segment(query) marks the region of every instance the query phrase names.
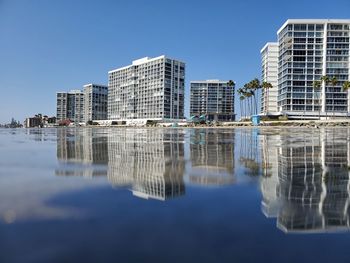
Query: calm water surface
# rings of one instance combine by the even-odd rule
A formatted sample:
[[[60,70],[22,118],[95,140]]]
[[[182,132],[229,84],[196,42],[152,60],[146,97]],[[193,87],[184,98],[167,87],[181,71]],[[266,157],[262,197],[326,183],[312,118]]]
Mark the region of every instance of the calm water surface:
[[[350,262],[350,182],[349,178],[350,156],[350,128],[320,129],[280,128],[258,129],[118,129],[63,128],[59,129],[0,129],[0,262],[252,262]]]

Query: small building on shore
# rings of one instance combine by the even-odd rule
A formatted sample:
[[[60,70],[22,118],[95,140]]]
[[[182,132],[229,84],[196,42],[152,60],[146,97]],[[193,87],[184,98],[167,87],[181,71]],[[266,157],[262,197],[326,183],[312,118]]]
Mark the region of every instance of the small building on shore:
[[[54,126],[56,122],[56,117],[48,117],[47,115],[37,114],[35,116],[26,118],[24,122],[24,127],[26,128],[30,128],[41,127],[39,128],[45,127]]]

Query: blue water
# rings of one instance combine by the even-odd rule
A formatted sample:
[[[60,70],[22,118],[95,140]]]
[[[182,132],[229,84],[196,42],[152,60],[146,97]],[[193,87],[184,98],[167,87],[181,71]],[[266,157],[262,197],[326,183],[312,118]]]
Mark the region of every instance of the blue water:
[[[350,241],[350,186],[349,173],[350,153],[349,128],[338,128],[328,129],[273,128],[203,129],[125,129],[82,128],[80,129],[0,129],[0,262],[350,262],[350,253],[347,248]]]

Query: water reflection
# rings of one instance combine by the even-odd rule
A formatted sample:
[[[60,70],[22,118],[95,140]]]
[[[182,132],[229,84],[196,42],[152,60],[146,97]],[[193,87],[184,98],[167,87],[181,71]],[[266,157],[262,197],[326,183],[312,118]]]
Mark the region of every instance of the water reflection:
[[[108,180],[115,186],[131,185],[133,195],[146,199],[151,198],[161,200],[172,198],[185,194],[185,188],[183,179],[184,171],[184,146],[183,142],[184,132],[165,133],[160,130],[126,130],[116,130],[109,134],[108,141],[109,164],[108,171]]]
[[[104,177],[114,188],[129,189],[135,197],[147,199],[165,200],[185,195],[185,187],[191,185],[221,186],[247,182],[241,178],[251,178],[251,182],[259,183],[262,195],[261,210],[267,218],[276,218],[278,228],[287,233],[294,232],[310,233],[321,232],[348,231],[350,227],[349,211],[350,193],[349,167],[350,159],[349,128],[329,129],[275,129],[107,129],[57,129],[57,158],[62,163],[56,171],[56,176],[82,176],[91,178]]]
[[[184,133],[177,131],[170,133],[165,133],[161,130],[120,129],[110,130],[110,134],[91,129],[81,130],[69,130],[63,129],[58,131],[58,137],[57,156],[60,161],[71,162],[76,162],[85,164],[96,164],[91,166],[78,168],[73,166],[71,170],[60,169],[56,170],[56,175],[80,175],[90,177],[101,175],[107,176],[109,182],[115,187],[129,187],[134,195],[141,198],[164,200],[180,196],[185,193],[185,188],[183,179],[185,163],[184,158]],[[105,164],[105,167],[96,165],[97,164],[101,165]]]
[[[340,132],[334,129],[326,130],[310,130],[301,133],[296,131],[295,135],[285,132],[278,135],[265,135],[261,137],[263,175],[261,179],[261,189],[263,197],[262,204],[263,213],[268,217],[277,217],[277,227],[285,232],[301,232],[305,233],[312,232],[340,231],[349,230],[350,225],[349,216],[350,189],[349,170],[349,129],[344,129]]]
[[[222,131],[218,132],[214,130],[202,129],[191,130],[190,149],[191,169],[189,176],[190,182],[203,185],[219,185],[232,184],[235,182],[234,171],[234,133]]]

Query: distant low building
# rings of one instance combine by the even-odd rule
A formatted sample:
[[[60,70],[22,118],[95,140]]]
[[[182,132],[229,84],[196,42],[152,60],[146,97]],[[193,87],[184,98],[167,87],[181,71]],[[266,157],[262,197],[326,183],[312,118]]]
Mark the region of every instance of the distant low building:
[[[17,121],[13,118],[12,118],[10,123],[6,124],[0,124],[0,128],[20,128],[24,126],[19,122],[21,121]]]
[[[56,117],[49,117],[46,115],[43,116],[42,114],[37,114],[33,117],[29,117],[25,119],[24,123],[24,127],[27,128],[42,127],[53,126],[56,122]]]
[[[30,118],[26,118],[24,124],[25,128],[41,127],[42,126],[42,122],[41,118],[37,117],[28,117]]]

